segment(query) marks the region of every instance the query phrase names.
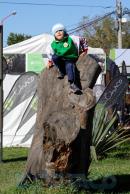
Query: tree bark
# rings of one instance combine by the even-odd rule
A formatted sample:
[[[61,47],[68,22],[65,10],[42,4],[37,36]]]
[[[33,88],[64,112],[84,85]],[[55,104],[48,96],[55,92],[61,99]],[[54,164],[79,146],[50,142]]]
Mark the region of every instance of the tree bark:
[[[56,78],[57,73],[57,69],[54,67],[50,69],[46,69],[41,73],[38,86],[38,108],[37,113],[36,124],[33,138],[32,143],[28,157],[26,169],[26,173],[31,176],[46,179],[50,176],[53,180],[54,175],[58,173],[75,176],[76,175],[83,175],[87,176],[88,170],[90,163],[90,147],[91,133],[92,111],[96,101],[93,95],[92,89],[98,76],[100,72],[100,68],[96,61],[88,55],[83,56],[85,57],[79,58],[76,65],[77,66],[76,77],[77,83],[84,93],[78,95],[71,93],[69,89],[69,84],[66,75],[64,79],[60,80]]]

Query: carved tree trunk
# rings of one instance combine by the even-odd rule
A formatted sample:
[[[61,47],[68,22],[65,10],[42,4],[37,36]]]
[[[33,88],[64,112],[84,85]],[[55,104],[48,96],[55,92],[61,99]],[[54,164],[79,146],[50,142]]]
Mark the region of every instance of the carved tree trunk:
[[[38,96],[39,98],[37,115],[36,124],[34,135],[27,162],[26,170],[27,174],[32,176],[46,179],[49,177],[53,177],[54,173],[71,174],[73,175],[78,174],[87,175],[88,170],[90,162],[89,148],[91,136],[92,107],[94,107],[95,103],[95,97],[94,97],[91,89],[94,85],[97,78],[100,72],[100,69],[96,61],[88,55],[78,59],[77,66],[77,83],[82,89],[83,93],[79,95],[74,94],[69,92],[69,84],[67,80],[67,75],[63,80],[59,80],[56,78],[57,72],[56,68],[54,67],[49,70],[47,69],[42,72],[40,76],[38,88]]]

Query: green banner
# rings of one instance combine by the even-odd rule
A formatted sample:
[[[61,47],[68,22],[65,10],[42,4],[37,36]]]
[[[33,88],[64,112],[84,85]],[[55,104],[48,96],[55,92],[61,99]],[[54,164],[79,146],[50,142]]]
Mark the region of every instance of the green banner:
[[[38,73],[42,71],[45,67],[44,58],[43,60],[42,54],[34,53],[29,53],[27,54],[26,55],[26,71],[32,71]]]
[[[115,60],[116,57],[115,54],[116,56],[115,49],[112,49],[111,48],[109,57],[113,60]]]

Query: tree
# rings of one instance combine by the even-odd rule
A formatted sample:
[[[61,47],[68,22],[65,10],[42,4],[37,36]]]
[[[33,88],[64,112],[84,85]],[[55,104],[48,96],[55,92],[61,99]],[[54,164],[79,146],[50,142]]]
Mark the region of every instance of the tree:
[[[27,175],[22,181],[22,185],[26,182],[28,178],[33,180],[35,177],[44,178],[47,182],[52,180],[54,178],[59,174],[62,177],[66,173],[66,177],[71,175],[75,178],[81,176],[87,176],[88,170],[90,163],[90,139],[91,133],[90,129],[93,113],[93,108],[95,105],[95,98],[92,91],[89,87],[93,88],[96,80],[101,70],[96,62],[93,58],[88,55],[79,58],[77,65],[77,71],[76,78],[77,82],[82,88],[82,94],[78,95],[71,93],[68,86],[67,78],[60,80],[60,81],[56,78],[57,72],[56,68],[54,67],[49,70],[47,69],[42,72],[39,78],[38,93],[38,106],[36,123],[31,147],[27,162],[26,171]]]
[[[87,38],[88,41],[90,46],[92,47],[109,48],[117,48],[117,31],[115,23],[115,18],[114,18],[111,16],[110,16],[98,22],[92,24],[92,25],[82,28],[81,32],[80,30],[80,35],[81,35]],[[127,22],[127,24],[122,25],[123,29],[121,30],[125,32],[125,35],[123,35],[123,48],[129,48],[130,46],[130,35],[129,30],[130,22]],[[85,16],[82,20],[79,25],[81,26],[82,25],[89,23],[90,21],[89,17]],[[96,16],[95,19],[97,18]]]
[[[13,33],[11,32],[8,37],[7,41],[7,45],[10,45],[15,44],[28,39],[31,38],[31,35],[27,35],[23,34]]]
[[[129,21],[126,23],[122,24],[122,40],[123,48],[130,48],[130,21]]]

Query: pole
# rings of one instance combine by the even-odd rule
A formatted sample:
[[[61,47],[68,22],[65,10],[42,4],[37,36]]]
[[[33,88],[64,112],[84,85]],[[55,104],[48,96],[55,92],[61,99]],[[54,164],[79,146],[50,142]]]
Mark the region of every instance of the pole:
[[[0,22],[0,164],[3,160],[3,25],[4,21],[8,19],[10,16],[15,15],[16,15],[16,11],[13,11],[13,12],[3,18]]]
[[[116,0],[116,6],[117,20],[118,28],[117,29],[118,43],[118,48],[122,48],[122,7],[121,0]]]
[[[11,12],[9,15],[8,15],[4,17],[1,21],[1,25],[3,25],[4,21],[7,20],[10,16],[15,15],[16,15],[16,11]]]
[[[0,163],[2,162],[3,158],[3,25],[0,24]]]

